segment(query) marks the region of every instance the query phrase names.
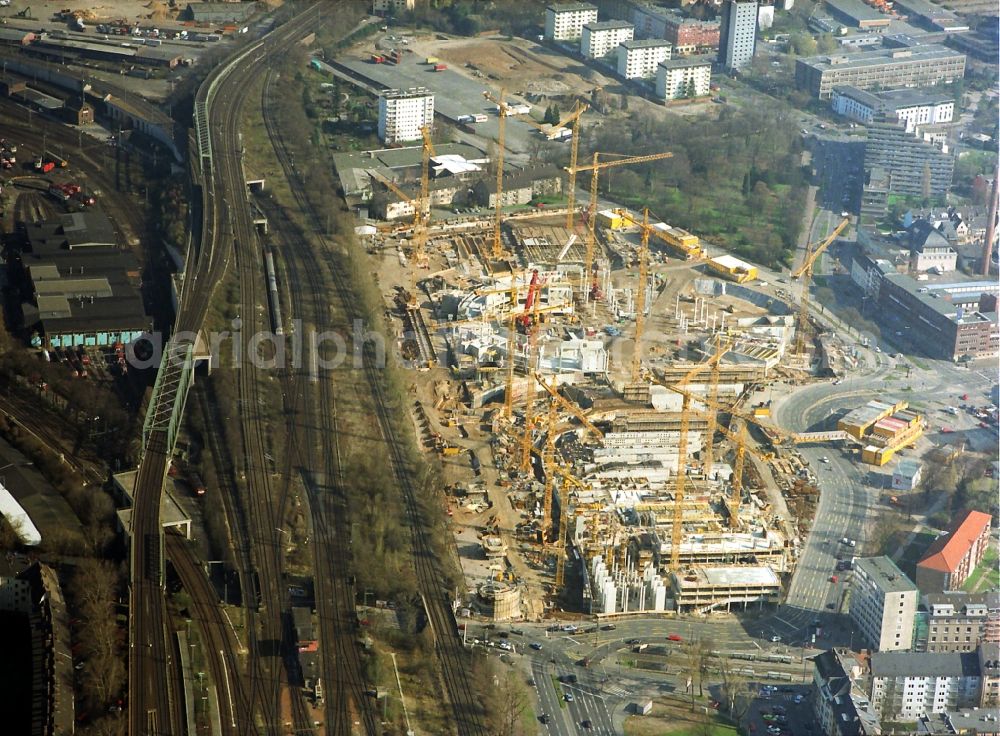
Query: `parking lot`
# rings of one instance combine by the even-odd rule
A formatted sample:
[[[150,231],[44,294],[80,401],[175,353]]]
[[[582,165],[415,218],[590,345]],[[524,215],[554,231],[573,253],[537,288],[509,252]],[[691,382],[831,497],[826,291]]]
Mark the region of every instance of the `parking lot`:
[[[814,733],[814,718],[809,698],[809,688],[804,686],[782,686],[775,688],[769,685],[767,690],[762,689],[759,697],[754,703],[746,719],[748,732],[756,736],[795,736]],[[821,733],[817,728],[816,733]]]

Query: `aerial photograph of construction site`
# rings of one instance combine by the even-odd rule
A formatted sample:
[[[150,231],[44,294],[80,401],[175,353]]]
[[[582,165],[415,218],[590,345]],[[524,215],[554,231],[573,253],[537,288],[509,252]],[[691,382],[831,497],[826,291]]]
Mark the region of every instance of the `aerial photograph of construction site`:
[[[978,0],[590,0],[274,0],[223,2],[0,1],[0,292],[0,619],[2,733],[37,736],[364,735],[842,736],[1000,734],[1000,324],[998,320],[998,7]]]

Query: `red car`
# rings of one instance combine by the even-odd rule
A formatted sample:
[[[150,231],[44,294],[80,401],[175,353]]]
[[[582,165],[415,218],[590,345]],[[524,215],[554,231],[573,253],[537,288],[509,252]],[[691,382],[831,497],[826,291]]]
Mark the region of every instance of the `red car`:
[[[679,642],[683,641],[682,637],[679,635],[675,634],[671,634],[667,636],[667,639],[671,641]]]

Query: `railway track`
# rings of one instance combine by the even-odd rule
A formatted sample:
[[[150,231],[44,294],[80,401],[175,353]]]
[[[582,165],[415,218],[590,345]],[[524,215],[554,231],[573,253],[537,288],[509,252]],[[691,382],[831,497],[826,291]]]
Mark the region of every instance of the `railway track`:
[[[250,221],[237,141],[239,107],[260,63],[306,34],[312,20],[311,5],[259,42],[252,42],[229,62],[216,68],[198,93],[198,101],[207,101],[217,86],[213,111],[221,117],[205,121],[216,138],[212,144],[215,160],[201,158],[198,179],[202,182],[204,199],[201,228],[202,242],[192,274],[192,288],[185,289],[176,323],[177,330],[199,330],[216,287],[235,253],[245,302],[255,305],[256,288],[251,252],[256,242]],[[164,646],[165,621],[162,579],[152,573],[151,559],[160,546],[145,543],[160,536],[159,505],[169,449],[164,429],[151,433],[139,472],[133,521],[134,538],[144,542],[133,546],[132,561],[129,724],[131,733],[179,733],[182,728],[165,714],[173,700],[168,688],[172,678],[164,676],[166,659],[156,655]],[[280,699],[284,672],[275,654],[281,639],[281,615],[277,612],[280,565],[272,533],[274,514],[269,498],[269,478],[263,466],[263,429],[258,416],[243,420],[244,471],[248,482],[248,514],[253,534],[254,571],[249,578],[261,580],[261,599],[268,602],[259,630],[249,635],[254,655],[250,661],[247,711],[253,724],[258,716],[263,732],[276,734],[281,730]],[[256,401],[255,383],[241,374],[240,395]]]
[[[292,444],[299,449],[304,484],[308,491],[312,525],[315,597],[321,635],[324,688],[326,695],[326,726],[328,734],[354,734],[352,713],[358,715],[367,734],[378,734],[378,725],[365,689],[356,639],[355,593],[348,581],[351,563],[346,503],[339,477],[335,396],[330,375],[312,372],[308,366],[304,366],[287,378],[285,394],[293,400],[294,416],[303,411],[302,418],[291,431]],[[265,204],[273,237],[280,237],[283,247],[279,251],[290,281],[307,288],[292,289],[290,297],[293,314],[319,331],[330,327],[329,305],[324,297],[329,291],[321,276],[325,271],[312,246],[279,208]],[[291,171],[291,162],[271,98],[274,74],[269,70],[262,91],[262,116],[278,161],[286,172]]]
[[[218,694],[223,735],[242,736],[251,732],[243,719],[247,711],[244,680],[238,675],[242,669],[216,594],[207,576],[195,560],[184,539],[177,534],[165,533],[166,554],[191,600],[192,617],[197,622],[203,654]]]
[[[365,349],[364,372],[375,403],[379,432],[388,449],[393,471],[404,497],[405,506],[413,535],[413,556],[420,588],[435,637],[436,646],[457,732],[463,736],[486,736],[480,702],[473,692],[466,673],[468,662],[459,641],[454,617],[446,601],[446,592],[440,582],[443,576],[422,523],[418,502],[401,442],[393,428],[391,412],[383,383],[371,356]],[[275,149],[297,205],[308,219],[316,233],[324,233],[324,220],[303,195],[304,183],[296,170],[291,167],[285,142],[278,132]],[[332,268],[331,273],[337,294],[345,306],[350,320],[365,318],[359,312],[346,276],[341,269]]]

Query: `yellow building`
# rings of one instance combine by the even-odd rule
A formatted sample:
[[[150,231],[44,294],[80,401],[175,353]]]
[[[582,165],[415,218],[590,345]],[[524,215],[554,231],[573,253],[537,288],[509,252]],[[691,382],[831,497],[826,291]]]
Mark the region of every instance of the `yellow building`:
[[[856,439],[862,440],[874,424],[898,411],[905,410],[908,405],[904,400],[894,403],[874,400],[861,407],[850,412],[838,421],[837,429],[846,432]]]
[[[722,255],[708,261],[708,267],[710,271],[727,279],[741,284],[758,278],[758,270],[756,266],[736,258],[730,255]]]
[[[628,219],[614,210],[609,209],[597,212],[597,225],[601,227],[613,230],[623,229],[629,225]]]

